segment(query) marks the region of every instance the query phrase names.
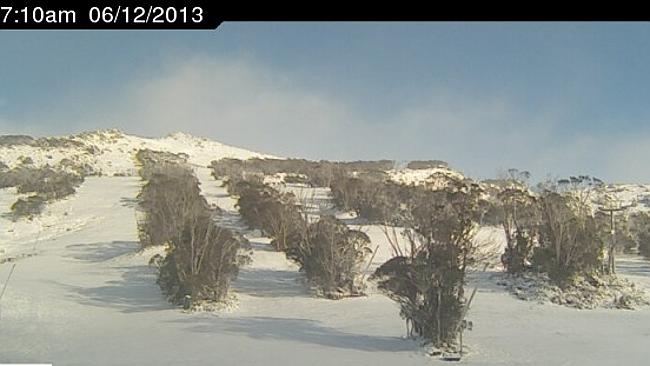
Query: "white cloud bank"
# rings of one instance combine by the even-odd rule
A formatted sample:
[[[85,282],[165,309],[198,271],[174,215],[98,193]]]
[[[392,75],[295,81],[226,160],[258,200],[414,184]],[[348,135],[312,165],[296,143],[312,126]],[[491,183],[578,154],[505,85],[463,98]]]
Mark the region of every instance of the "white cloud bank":
[[[530,170],[538,180],[548,175],[591,174],[613,181],[650,181],[650,172],[644,172],[645,157],[650,153],[649,138],[642,136],[614,139],[586,134],[576,138],[564,134],[562,124],[563,110],[547,108],[544,113],[531,117],[502,95],[482,99],[436,90],[416,101],[397,101],[398,108],[378,121],[367,119],[363,112],[374,107],[352,105],[338,96],[311,88],[289,73],[276,71],[249,60],[194,58],[169,65],[158,74],[132,81],[116,94],[109,97],[103,94],[84,111],[76,124],[78,130],[118,127],[129,132],[152,136],[181,131],[212,138],[225,143],[279,155],[314,158],[341,159],[444,159],[459,169],[475,176],[484,177],[495,176],[498,170],[513,167]],[[59,119],[65,118],[66,107],[75,102],[75,97],[68,97],[61,107]],[[94,97],[90,94],[79,98],[86,100]]]

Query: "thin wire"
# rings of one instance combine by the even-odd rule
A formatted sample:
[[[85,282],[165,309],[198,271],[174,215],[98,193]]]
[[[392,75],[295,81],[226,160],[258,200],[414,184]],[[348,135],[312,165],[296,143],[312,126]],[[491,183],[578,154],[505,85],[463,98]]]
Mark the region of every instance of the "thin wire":
[[[0,300],[1,300],[6,290],[7,286],[15,268],[16,264],[15,262],[12,267],[5,283],[2,291],[0,294]]]

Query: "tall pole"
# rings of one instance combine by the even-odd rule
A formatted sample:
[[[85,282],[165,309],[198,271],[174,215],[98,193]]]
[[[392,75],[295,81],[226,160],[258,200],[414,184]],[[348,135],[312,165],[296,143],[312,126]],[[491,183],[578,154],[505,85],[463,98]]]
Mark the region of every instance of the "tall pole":
[[[615,253],[615,227],[614,212],[622,211],[632,206],[629,205],[627,206],[611,207],[600,207],[599,209],[604,212],[608,212],[610,215],[610,232],[611,238],[608,253],[608,258],[607,269],[610,274],[616,274]]]

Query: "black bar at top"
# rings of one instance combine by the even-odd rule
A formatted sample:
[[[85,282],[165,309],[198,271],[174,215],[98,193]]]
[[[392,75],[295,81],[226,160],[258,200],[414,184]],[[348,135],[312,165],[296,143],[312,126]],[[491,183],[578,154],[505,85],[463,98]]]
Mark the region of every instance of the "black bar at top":
[[[583,20],[650,20],[650,12],[631,9],[597,7],[592,5],[588,8],[552,8],[547,5],[536,7],[530,4],[526,6],[500,5],[495,2],[483,2],[479,5],[468,2],[419,2],[415,5],[407,2],[381,3],[369,3],[301,2],[297,4],[284,3],[277,1],[267,1],[259,3],[248,1],[189,0],[185,1],[126,1],[114,0],[90,1],[83,4],[71,1],[30,1],[0,0],[0,29],[199,29],[214,30],[224,21],[391,21],[414,20],[472,21]]]

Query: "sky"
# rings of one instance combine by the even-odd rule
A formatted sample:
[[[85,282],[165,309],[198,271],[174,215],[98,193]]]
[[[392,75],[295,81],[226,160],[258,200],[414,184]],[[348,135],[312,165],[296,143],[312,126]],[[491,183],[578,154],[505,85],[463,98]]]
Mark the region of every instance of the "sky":
[[[284,156],[341,160],[374,159],[439,159],[475,178],[497,177],[510,167],[530,171],[536,180],[586,173],[610,182],[650,182],[650,23],[511,23],[491,22],[423,23],[377,23],[225,22],[216,31],[70,31],[36,32],[0,31],[0,134],[63,135],[96,129],[117,128],[137,135],[160,136],[181,131],[261,152]]]

